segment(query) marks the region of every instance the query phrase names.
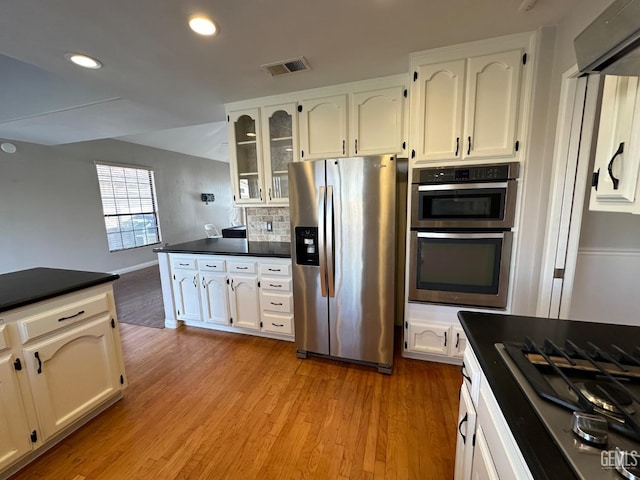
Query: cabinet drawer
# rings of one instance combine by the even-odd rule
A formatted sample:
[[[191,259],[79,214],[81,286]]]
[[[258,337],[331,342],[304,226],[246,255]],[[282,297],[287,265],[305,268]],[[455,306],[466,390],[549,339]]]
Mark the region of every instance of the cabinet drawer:
[[[9,345],[8,329],[7,325],[0,325],[0,351],[9,348],[10,344]]]
[[[292,304],[293,294],[288,294],[272,293],[263,291],[260,296],[261,308],[264,311],[287,313],[292,313]]]
[[[173,269],[196,269],[196,258],[182,258],[178,257],[171,260],[171,264]]]
[[[229,261],[227,264],[228,272],[243,273],[257,273],[256,266],[256,262],[233,262]]]
[[[34,338],[54,331],[94,316],[100,313],[109,311],[109,303],[106,292],[92,297],[78,301],[28,317],[22,320],[16,322],[19,330],[20,338],[23,344]]]
[[[291,286],[292,282],[291,278],[275,277],[261,277],[261,288],[265,290],[279,291],[286,292],[291,292]]]
[[[291,266],[287,264],[277,264],[261,263],[259,267],[259,274],[264,275],[291,276]]]
[[[225,272],[225,261],[220,259],[210,259],[212,260],[204,259],[200,259],[197,261],[198,269],[201,271],[210,271]]]
[[[287,315],[268,313],[263,313],[262,320],[263,318],[263,331],[288,335],[293,335],[293,315]]]

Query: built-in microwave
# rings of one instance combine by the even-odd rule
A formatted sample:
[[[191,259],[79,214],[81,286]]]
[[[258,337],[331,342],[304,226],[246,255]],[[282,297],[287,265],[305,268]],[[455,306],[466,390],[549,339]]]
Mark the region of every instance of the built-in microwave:
[[[411,227],[415,229],[509,229],[513,227],[515,212],[517,181],[519,170],[519,164],[515,162],[468,167],[426,168],[413,170],[412,180]]]
[[[415,302],[427,302],[498,308],[506,308],[508,296],[512,235],[511,231],[493,232],[438,232],[410,231],[410,265],[409,300]]]

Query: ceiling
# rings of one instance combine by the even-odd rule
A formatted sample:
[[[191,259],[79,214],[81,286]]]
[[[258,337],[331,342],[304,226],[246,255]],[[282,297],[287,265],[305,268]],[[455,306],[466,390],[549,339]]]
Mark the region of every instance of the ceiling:
[[[554,24],[579,5],[579,0],[538,0],[529,12],[519,11],[522,0],[368,0],[181,0],[66,0],[62,1],[23,0],[0,2],[0,138],[52,145],[106,138],[113,138],[219,160],[228,159],[223,103],[406,72],[410,52],[536,29],[540,26]],[[269,77],[259,65],[297,57],[304,54],[313,70],[279,77]],[[220,25],[220,34],[212,38],[195,35],[186,24],[193,14],[207,15]],[[84,70],[63,59],[67,52],[87,53],[105,64],[101,70]]]

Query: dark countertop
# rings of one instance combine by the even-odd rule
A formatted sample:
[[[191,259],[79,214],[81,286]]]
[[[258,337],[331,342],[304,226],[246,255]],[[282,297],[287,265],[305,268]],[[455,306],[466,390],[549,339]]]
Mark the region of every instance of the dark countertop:
[[[83,289],[112,281],[118,279],[119,275],[114,274],[82,271],[47,268],[34,268],[20,271],[0,275],[0,312],[2,312]]]
[[[575,475],[549,435],[503,362],[494,344],[505,341],[522,342],[527,335],[541,345],[546,337],[561,345],[567,337],[579,345],[584,345],[588,341],[592,341],[604,348],[613,343],[623,348],[630,348],[633,352],[633,346],[640,345],[640,331],[638,327],[585,322],[460,311],[458,317],[476,356],[534,478],[539,479],[578,479]]]
[[[291,258],[291,250],[290,243],[286,242],[270,242],[248,241],[247,239],[231,238],[206,238],[202,239],[153,249],[154,252],[161,253],[177,253],[210,254],[267,257]]]

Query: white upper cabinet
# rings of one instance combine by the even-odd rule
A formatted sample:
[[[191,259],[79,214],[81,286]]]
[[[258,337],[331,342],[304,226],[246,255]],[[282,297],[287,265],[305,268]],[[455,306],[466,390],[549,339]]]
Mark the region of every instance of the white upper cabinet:
[[[413,100],[416,104],[412,112],[412,121],[420,127],[416,138],[417,160],[425,161],[436,160],[454,160],[460,158],[463,122],[465,65],[465,59],[431,65],[420,66],[417,70],[417,86],[414,90]]]
[[[347,94],[301,100],[300,129],[300,156],[302,160],[342,157],[347,156]]]
[[[411,115],[413,134],[412,144],[414,161],[431,161],[509,157],[516,156],[521,75],[523,59],[523,49],[514,49],[503,52],[438,62],[415,65]]]
[[[263,202],[262,179],[263,175],[262,168],[262,137],[260,127],[260,121],[259,108],[249,109],[229,112],[228,116],[229,130],[229,146],[234,199],[236,204],[253,204]]]
[[[590,200],[590,210],[640,213],[637,200],[638,175],[640,160],[640,95],[638,95],[638,77],[629,77],[605,76],[598,133],[593,184]]]
[[[378,89],[354,93],[350,97],[350,117],[349,152],[354,155],[362,156],[367,155],[398,153],[403,152],[404,103],[404,86],[398,86],[389,88]]]
[[[281,105],[262,107],[262,130],[264,134],[264,171],[266,194],[266,203],[271,204],[288,204],[288,164],[294,161],[294,152],[298,152],[298,131],[297,106],[295,102]]]

